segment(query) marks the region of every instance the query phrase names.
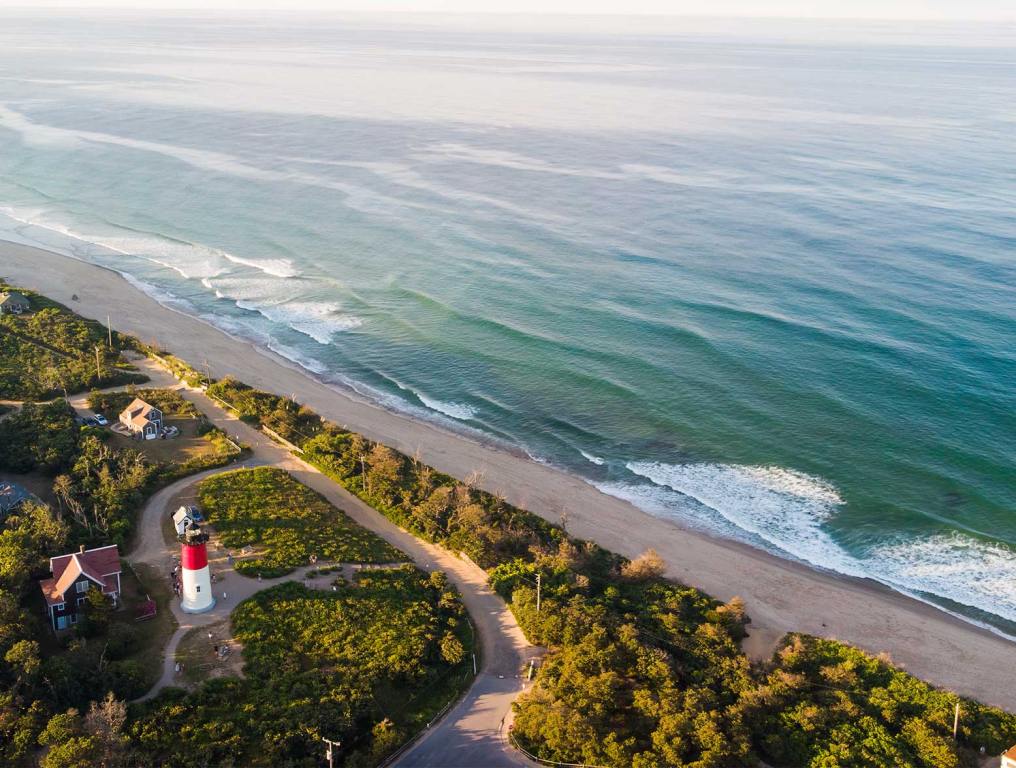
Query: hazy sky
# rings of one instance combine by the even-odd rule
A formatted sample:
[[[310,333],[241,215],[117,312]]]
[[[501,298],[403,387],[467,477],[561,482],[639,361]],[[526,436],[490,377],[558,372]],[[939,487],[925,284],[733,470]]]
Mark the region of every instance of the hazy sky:
[[[995,19],[1016,20],[1016,0],[31,0],[0,0],[0,8],[41,7],[179,8],[194,8],[244,10],[276,8],[351,11],[468,12],[563,14],[656,14],[679,15],[816,17],[922,19]]]

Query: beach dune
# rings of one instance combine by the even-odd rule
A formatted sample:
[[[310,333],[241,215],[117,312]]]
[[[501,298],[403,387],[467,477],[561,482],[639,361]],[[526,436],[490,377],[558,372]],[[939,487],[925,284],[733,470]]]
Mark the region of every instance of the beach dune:
[[[652,546],[668,563],[669,575],[724,600],[741,595],[752,620],[746,651],[756,656],[766,656],[785,631],[800,631],[849,642],[873,653],[887,652],[895,663],[934,684],[1016,711],[1016,643],[873,582],[824,573],[735,542],[710,537],[648,514],[626,502],[603,493],[577,477],[522,456],[373,405],[318,382],[283,359],[156,302],[114,272],[29,246],[0,243],[0,277],[43,293],[85,315],[105,322],[108,314],[114,327],[168,350],[217,377],[232,375],[256,387],[294,396],[326,418],[400,450],[456,477],[479,474],[479,485],[556,523],[566,510],[569,532],[632,558]]]

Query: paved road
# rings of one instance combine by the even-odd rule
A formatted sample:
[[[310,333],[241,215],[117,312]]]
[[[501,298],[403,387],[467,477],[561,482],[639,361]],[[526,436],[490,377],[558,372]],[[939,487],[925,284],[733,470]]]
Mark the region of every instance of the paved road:
[[[433,766],[437,768],[467,768],[533,765],[505,743],[502,736],[511,718],[511,702],[526,688],[525,669],[541,649],[530,645],[504,601],[487,586],[487,574],[479,566],[447,550],[425,542],[396,526],[381,514],[256,429],[237,419],[200,391],[184,387],[153,361],[140,361],[136,364],[152,379],[146,386],[175,388],[230,437],[251,447],[253,456],[244,464],[279,466],[322,495],[358,523],[408,554],[421,570],[443,570],[459,592],[478,635],[481,652],[477,679],[464,698],[393,764],[400,766]],[[136,549],[131,558],[158,560],[160,548],[168,559],[158,518],[175,497],[204,476],[199,474],[170,486],[153,496],[146,507]],[[178,614],[181,625],[165,655],[164,668],[172,676],[176,644],[187,628],[221,620],[228,612],[229,605],[201,615]],[[260,582],[227,574],[230,605],[282,579]]]

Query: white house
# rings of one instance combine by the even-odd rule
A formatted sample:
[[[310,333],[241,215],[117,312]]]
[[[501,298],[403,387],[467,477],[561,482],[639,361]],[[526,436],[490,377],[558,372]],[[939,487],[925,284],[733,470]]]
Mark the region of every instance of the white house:
[[[186,531],[194,522],[191,513],[191,508],[186,506],[181,506],[173,516],[173,521],[177,536],[183,536]]]
[[[145,439],[156,439],[161,435],[164,423],[163,411],[147,403],[139,398],[135,398],[133,402],[119,415],[119,421],[132,434],[141,436]]]
[[[39,581],[46,604],[46,611],[55,630],[62,630],[78,622],[81,607],[86,602],[89,589],[99,589],[115,602],[119,599],[121,588],[120,577],[122,573],[117,545],[113,545],[87,550],[82,545],[79,552],[50,559],[53,577]]]

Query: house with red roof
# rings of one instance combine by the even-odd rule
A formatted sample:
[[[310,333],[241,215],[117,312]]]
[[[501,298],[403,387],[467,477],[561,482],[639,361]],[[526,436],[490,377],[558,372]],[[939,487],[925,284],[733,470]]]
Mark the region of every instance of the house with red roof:
[[[82,546],[79,552],[50,558],[52,577],[39,581],[46,604],[46,609],[54,630],[63,630],[78,622],[81,610],[87,599],[89,590],[97,589],[117,603],[121,590],[121,567],[117,545],[113,545],[87,550]]]

